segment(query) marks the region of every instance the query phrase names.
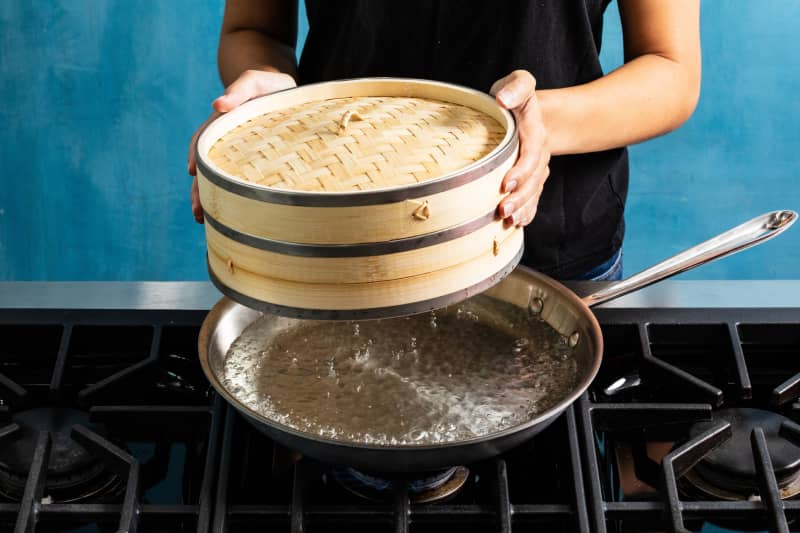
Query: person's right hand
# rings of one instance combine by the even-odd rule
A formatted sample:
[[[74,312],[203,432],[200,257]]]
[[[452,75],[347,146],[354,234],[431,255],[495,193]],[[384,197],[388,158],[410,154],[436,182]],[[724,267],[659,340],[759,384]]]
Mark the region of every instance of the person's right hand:
[[[296,86],[295,80],[288,74],[255,70],[247,70],[228,86],[223,95],[214,100],[212,106],[214,110],[207,120],[195,131],[190,140],[187,164],[187,173],[194,177],[191,188],[191,200],[192,210],[195,220],[199,223],[203,223],[203,210],[200,203],[196,173],[196,143],[201,132],[208,124],[222,114],[230,111],[245,102],[256,97],[291,88]]]

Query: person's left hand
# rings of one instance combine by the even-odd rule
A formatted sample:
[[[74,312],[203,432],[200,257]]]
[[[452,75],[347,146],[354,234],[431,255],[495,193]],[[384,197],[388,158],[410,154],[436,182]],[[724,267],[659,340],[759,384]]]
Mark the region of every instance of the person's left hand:
[[[517,70],[493,84],[490,93],[495,96],[499,105],[513,112],[517,122],[519,141],[519,155],[514,165],[506,174],[502,183],[502,192],[511,193],[504,198],[498,208],[499,216],[509,223],[519,227],[529,224],[536,214],[539,199],[545,182],[549,175],[550,154],[547,144],[547,134],[535,92],[536,80],[530,72],[523,70]]]

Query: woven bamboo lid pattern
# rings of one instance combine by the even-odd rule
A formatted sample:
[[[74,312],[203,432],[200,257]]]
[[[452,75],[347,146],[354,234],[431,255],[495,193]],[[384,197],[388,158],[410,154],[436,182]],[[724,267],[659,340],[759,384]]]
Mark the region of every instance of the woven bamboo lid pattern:
[[[310,102],[261,115],[229,131],[212,146],[208,154],[209,159],[224,172],[243,180],[274,188],[316,192],[354,191],[409,185],[437,178],[466,167],[487,155],[502,141],[506,133],[504,127],[487,114],[465,106],[431,99],[400,97],[344,97]]]

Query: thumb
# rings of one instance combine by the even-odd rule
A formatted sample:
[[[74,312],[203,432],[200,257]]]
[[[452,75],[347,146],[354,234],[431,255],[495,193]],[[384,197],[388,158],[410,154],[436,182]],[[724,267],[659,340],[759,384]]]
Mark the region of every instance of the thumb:
[[[503,107],[510,110],[522,106],[530,98],[535,97],[536,81],[534,77],[529,72],[521,70],[517,70],[495,82],[490,91],[490,94],[495,95],[498,103]]]
[[[290,88],[296,85],[293,78],[287,74],[252,70],[248,70],[227,87],[225,94],[216,99],[212,105],[215,110],[222,113],[228,112],[245,102],[256,97]]]

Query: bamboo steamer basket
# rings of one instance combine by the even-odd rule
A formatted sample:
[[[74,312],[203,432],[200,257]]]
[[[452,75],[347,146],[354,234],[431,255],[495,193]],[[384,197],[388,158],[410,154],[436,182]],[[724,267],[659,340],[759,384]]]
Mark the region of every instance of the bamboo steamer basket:
[[[522,256],[523,230],[507,226],[496,215],[503,177],[515,162],[519,148],[514,118],[487,94],[459,86],[420,79],[366,78],[308,85],[254,99],[208,124],[197,142],[198,184],[206,221],[207,257],[210,278],[225,295],[251,308],[292,317],[320,319],[377,318],[412,314],[445,306],[486,290],[514,269]]]

